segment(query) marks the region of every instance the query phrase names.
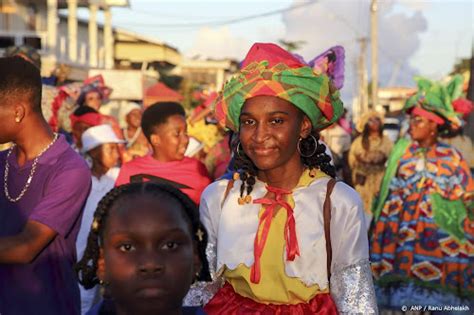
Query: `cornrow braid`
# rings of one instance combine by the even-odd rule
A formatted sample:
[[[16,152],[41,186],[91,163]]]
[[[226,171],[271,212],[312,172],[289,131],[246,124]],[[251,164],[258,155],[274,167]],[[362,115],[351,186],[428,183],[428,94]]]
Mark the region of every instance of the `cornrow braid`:
[[[179,202],[191,224],[192,230],[192,236],[198,245],[198,253],[202,266],[197,280],[208,281],[211,279],[205,251],[207,245],[208,237],[207,232],[199,219],[199,212],[197,207],[193,201],[178,189],[167,184],[163,184],[148,182],[141,182],[122,185],[114,188],[105,195],[100,201],[94,214],[94,218],[87,241],[87,245],[83,256],[79,262],[74,266],[80,283],[84,288],[89,289],[100,283],[96,274],[97,271],[100,249],[103,245],[105,225],[111,209],[118,201],[134,195],[170,196]]]
[[[300,141],[300,148],[302,151],[301,159],[302,163],[310,169],[319,169],[331,177],[336,178],[336,169],[331,163],[331,157],[326,152],[326,146],[319,142],[320,136],[318,131],[313,130],[312,134],[316,140],[316,145],[310,136]],[[256,178],[258,170],[257,168],[251,160],[242,149],[238,150],[241,146],[239,141],[232,142],[232,148],[234,155],[234,169],[238,170],[239,176],[242,182],[240,189],[240,197],[244,198],[244,191],[249,196],[253,190],[253,186],[256,182]],[[304,157],[303,155],[307,156],[309,157]]]
[[[246,154],[243,150],[238,150],[241,146],[239,141],[233,142],[234,162],[234,169],[238,171],[242,184],[240,188],[240,197],[243,197],[245,190],[247,195],[250,195],[253,189],[253,185],[257,182],[255,178],[257,175],[258,169]]]

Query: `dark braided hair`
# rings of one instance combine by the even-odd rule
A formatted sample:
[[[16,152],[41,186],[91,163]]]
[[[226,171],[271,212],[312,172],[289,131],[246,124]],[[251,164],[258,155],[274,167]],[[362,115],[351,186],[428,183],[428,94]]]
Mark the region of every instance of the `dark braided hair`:
[[[191,224],[191,232],[193,239],[198,243],[198,254],[202,265],[197,280],[206,281],[210,281],[209,269],[205,251],[207,245],[208,237],[207,233],[199,218],[199,212],[195,203],[186,195],[178,189],[167,184],[163,184],[148,182],[142,182],[138,183],[131,183],[119,186],[114,188],[101,199],[94,214],[94,220],[88,237],[87,244],[84,254],[80,261],[75,265],[75,270],[78,276],[79,281],[86,289],[90,289],[100,282],[96,274],[98,265],[99,251],[104,242],[104,233],[106,222],[112,207],[127,197],[134,196],[146,195],[158,197],[169,197],[179,202],[182,206],[183,211]],[[201,239],[197,236],[201,234]]]
[[[299,146],[302,154],[300,157],[303,164],[311,170],[314,169],[319,169],[328,175],[334,178],[336,177],[336,169],[331,163],[331,157],[326,154],[326,146],[319,142],[320,137],[318,131],[313,130],[311,134],[316,140],[316,143],[311,136],[300,140]],[[239,176],[242,182],[240,189],[240,197],[243,197],[244,193],[249,196],[252,191],[256,180],[258,169],[248,156],[246,155],[241,146],[238,137],[231,143],[231,144],[234,155],[234,169],[238,170]]]

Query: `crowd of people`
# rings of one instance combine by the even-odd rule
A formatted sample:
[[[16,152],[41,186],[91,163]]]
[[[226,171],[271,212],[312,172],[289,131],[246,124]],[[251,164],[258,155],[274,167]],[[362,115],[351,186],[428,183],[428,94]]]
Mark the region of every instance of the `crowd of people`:
[[[395,143],[383,133],[384,114],[371,110],[352,123],[338,93],[343,86],[344,49],[336,45],[309,62],[274,44],[255,43],[241,62],[239,71],[216,92],[196,93],[199,106],[191,113],[177,102],[161,102],[146,106],[134,102],[124,105],[121,118],[103,114],[100,110],[113,92],[99,75],[78,83],[65,83],[64,69],[48,80],[40,77],[38,56],[28,49],[11,49],[0,61],[0,141],[7,149],[0,152],[0,172],[5,182],[0,198],[0,314],[375,314],[386,310],[406,311],[408,306],[424,306],[434,313],[458,312],[470,314],[474,308],[474,194],[472,142],[462,131],[473,104],[463,97],[462,78],[455,76],[448,84],[418,78],[418,91],[408,99],[404,108],[410,130]]]

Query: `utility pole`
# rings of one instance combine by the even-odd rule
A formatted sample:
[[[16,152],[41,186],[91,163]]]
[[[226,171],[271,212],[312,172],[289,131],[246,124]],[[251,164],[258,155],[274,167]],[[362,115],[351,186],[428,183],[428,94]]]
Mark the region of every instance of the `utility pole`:
[[[371,23],[371,73],[372,87],[371,108],[374,109],[378,103],[378,43],[378,29],[377,22],[378,24],[377,17],[377,0],[372,0],[370,9]]]
[[[357,40],[360,44],[360,54],[358,60],[359,94],[359,101],[361,112],[361,114],[368,110],[368,83],[366,63],[366,58],[367,38],[361,38]]]

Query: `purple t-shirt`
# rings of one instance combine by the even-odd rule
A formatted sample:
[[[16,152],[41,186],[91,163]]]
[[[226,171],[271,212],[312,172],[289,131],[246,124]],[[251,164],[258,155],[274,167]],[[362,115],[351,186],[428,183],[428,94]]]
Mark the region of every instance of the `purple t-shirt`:
[[[90,172],[84,160],[70,148],[64,137],[60,136],[57,140],[39,159],[36,170],[29,188],[19,202],[12,203],[7,200],[2,186],[0,193],[0,237],[15,235],[21,232],[28,220],[34,220],[50,227],[58,233],[51,243],[45,247],[30,264],[0,264],[0,315],[19,314],[80,314],[79,291],[73,265],[76,261],[75,243],[81,220],[82,210],[92,182]],[[31,170],[32,160],[19,167],[16,161],[16,155],[14,150],[8,160],[9,165],[8,188],[11,197],[17,197],[24,186]],[[3,183],[7,150],[0,153],[0,175]]]

